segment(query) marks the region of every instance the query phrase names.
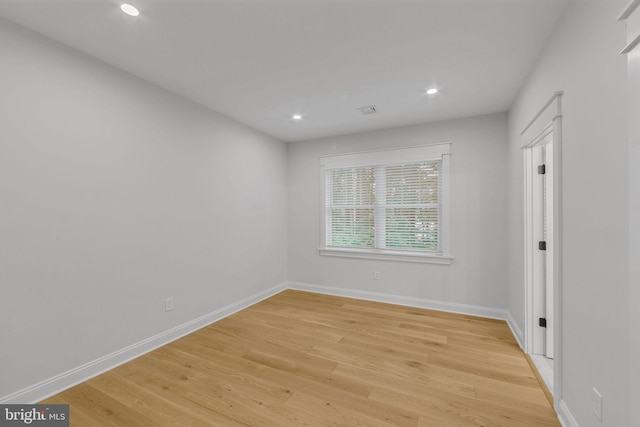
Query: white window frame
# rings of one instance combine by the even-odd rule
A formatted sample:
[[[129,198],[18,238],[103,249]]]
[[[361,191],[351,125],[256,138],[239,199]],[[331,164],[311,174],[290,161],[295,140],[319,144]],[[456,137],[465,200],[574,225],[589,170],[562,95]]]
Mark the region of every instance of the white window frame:
[[[450,245],[450,169],[451,143],[441,143],[437,144],[353,153],[320,157],[320,255],[357,258],[443,264],[451,264],[453,258]],[[441,219],[439,240],[440,252],[436,253],[416,251],[382,249],[346,248],[326,247],[326,174],[328,170],[354,167],[379,166],[441,160],[441,192],[440,196],[441,210]],[[384,230],[377,229],[376,234],[376,241]]]

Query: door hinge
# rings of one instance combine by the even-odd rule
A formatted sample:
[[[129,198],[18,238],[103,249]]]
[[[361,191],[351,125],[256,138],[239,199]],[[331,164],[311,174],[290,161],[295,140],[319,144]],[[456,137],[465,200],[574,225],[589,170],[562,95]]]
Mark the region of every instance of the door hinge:
[[[546,165],[544,164],[538,166],[538,174],[543,175],[546,173]]]
[[[538,245],[539,250],[544,251],[548,250],[547,249],[546,245],[546,241],[540,241],[539,240]]]
[[[545,328],[547,327],[547,323],[546,318],[539,318],[539,326]]]

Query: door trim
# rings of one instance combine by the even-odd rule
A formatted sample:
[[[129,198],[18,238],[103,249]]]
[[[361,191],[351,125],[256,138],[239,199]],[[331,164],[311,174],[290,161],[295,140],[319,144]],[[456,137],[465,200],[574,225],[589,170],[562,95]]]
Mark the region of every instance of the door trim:
[[[531,149],[549,135],[553,136],[553,157],[554,165],[553,198],[554,248],[553,259],[554,297],[553,322],[554,346],[554,386],[552,392],[554,396],[554,406],[557,412],[563,394],[562,353],[562,280],[563,276],[562,263],[563,244],[562,221],[562,102],[563,92],[555,92],[553,96],[534,117],[521,134],[526,142],[522,145],[524,168],[524,241],[525,245],[524,252],[525,317],[524,344],[524,351],[529,354],[532,349],[534,320],[532,315],[533,311],[533,282],[531,260],[533,244],[533,234],[529,227],[529,220],[531,216],[532,187],[530,182],[531,170]]]

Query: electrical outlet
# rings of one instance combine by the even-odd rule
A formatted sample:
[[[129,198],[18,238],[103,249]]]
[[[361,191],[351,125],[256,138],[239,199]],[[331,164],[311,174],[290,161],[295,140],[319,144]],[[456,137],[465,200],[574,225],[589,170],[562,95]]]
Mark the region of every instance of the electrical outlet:
[[[599,392],[594,386],[593,388],[592,405],[592,409],[594,414],[599,421],[602,421],[603,417],[603,400],[602,396]]]
[[[174,309],[174,302],[173,297],[170,297],[165,299],[165,310],[166,312],[171,311]]]
[[[375,280],[379,280],[381,279],[381,275],[379,271],[374,271],[373,274],[373,279]]]

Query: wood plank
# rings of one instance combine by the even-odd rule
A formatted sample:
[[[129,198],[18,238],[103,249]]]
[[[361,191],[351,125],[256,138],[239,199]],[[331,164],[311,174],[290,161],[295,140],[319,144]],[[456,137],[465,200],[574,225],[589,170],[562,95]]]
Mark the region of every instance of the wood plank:
[[[533,372],[505,322],[501,321],[340,297],[288,290],[48,399],[42,403],[69,403],[72,426],[260,426],[369,426],[373,427],[476,426],[559,426],[557,418]]]

